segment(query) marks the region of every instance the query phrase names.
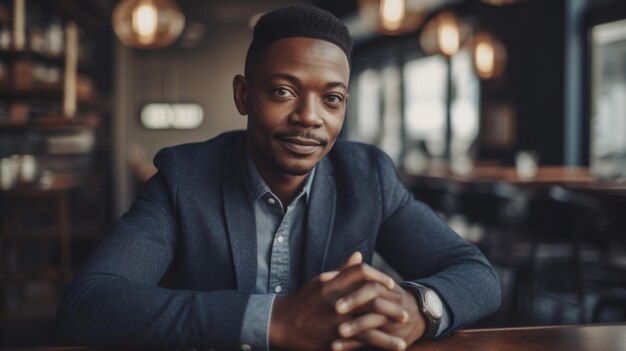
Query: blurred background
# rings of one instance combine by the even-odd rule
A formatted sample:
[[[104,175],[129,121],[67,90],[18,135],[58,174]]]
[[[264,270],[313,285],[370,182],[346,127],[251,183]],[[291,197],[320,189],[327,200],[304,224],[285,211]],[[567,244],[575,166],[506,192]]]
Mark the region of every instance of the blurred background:
[[[334,13],[346,23],[354,38],[349,105],[341,138],[376,144],[392,157],[402,180],[415,197],[429,204],[462,236],[474,243],[491,259],[500,276],[505,294],[502,310],[478,325],[485,327],[626,321],[626,2],[621,0],[321,0],[308,2]],[[242,72],[252,26],[262,13],[296,1],[210,0],[0,0],[0,346],[54,345],[60,343],[54,332],[54,314],[64,287],[117,218],[127,210],[146,179],[155,173],[151,158],[164,146],[203,140],[229,130],[245,128],[246,120],[234,108],[231,86],[233,76]]]

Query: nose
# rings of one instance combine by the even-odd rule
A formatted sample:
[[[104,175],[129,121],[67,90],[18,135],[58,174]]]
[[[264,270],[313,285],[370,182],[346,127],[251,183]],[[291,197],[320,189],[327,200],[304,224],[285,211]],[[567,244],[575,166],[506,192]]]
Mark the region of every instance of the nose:
[[[321,108],[317,104],[318,99],[312,95],[305,98],[300,99],[296,109],[291,113],[289,120],[290,123],[304,128],[319,128],[322,124],[322,120],[319,113]]]

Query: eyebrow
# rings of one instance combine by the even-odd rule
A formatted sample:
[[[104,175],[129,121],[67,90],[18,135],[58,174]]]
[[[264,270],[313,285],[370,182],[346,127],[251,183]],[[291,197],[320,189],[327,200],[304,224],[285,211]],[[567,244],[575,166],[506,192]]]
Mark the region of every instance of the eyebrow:
[[[266,81],[270,81],[274,79],[283,79],[291,82],[296,85],[301,85],[302,83],[300,79],[292,75],[287,74],[283,73],[277,73],[270,75],[266,80]],[[335,81],[337,82],[329,82],[325,85],[327,89],[328,88],[333,88],[338,87],[342,88],[347,91],[348,89],[347,85],[344,83],[340,81]]]

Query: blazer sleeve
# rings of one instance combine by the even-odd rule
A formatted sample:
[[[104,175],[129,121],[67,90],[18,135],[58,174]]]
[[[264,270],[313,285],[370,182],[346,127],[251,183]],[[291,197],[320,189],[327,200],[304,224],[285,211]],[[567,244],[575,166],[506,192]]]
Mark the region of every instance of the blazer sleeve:
[[[164,149],[155,158],[155,163],[159,169],[158,173],[146,183],[144,191],[131,208],[117,223],[111,234],[106,237],[67,288],[57,313],[58,325],[67,342],[83,345],[166,348],[192,346],[197,347],[240,348],[239,340],[242,321],[249,294],[232,290],[207,292],[166,289],[158,286],[159,282],[168,268],[176,251],[178,231],[175,209],[177,183],[176,158],[175,149]]]
[[[455,233],[430,207],[414,199],[397,178],[392,161],[383,152],[377,152],[379,178],[383,201],[383,220],[377,241],[377,251],[406,279],[435,289],[451,313],[450,327],[439,336],[445,336],[458,329],[471,324],[496,311],[501,305],[501,285],[493,268],[478,249]]]

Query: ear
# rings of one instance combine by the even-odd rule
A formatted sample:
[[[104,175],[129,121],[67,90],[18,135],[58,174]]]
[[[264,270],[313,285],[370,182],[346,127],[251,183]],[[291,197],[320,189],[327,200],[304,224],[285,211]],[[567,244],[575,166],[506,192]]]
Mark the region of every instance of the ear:
[[[234,77],[233,82],[233,95],[235,104],[238,111],[241,115],[248,115],[247,108],[247,101],[248,87],[248,83],[245,77],[239,74]]]

